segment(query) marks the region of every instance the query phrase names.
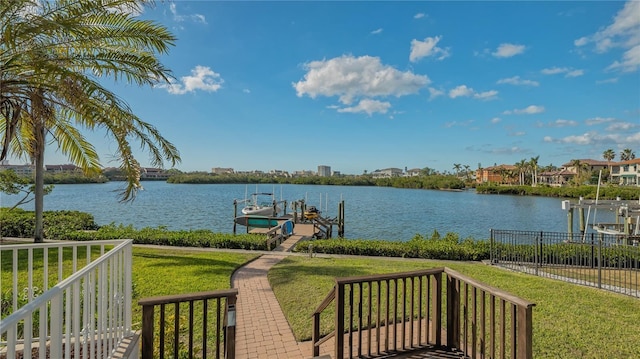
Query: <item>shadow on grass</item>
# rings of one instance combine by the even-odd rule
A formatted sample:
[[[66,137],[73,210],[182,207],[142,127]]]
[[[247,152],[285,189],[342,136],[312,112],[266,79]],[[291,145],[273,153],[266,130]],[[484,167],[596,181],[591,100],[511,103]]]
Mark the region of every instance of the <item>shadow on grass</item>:
[[[146,267],[156,267],[161,268],[169,266],[174,267],[193,267],[194,270],[192,274],[205,274],[210,273],[213,271],[218,271],[223,268],[227,268],[231,271],[236,268],[244,264],[248,259],[246,260],[240,255],[237,261],[227,260],[216,258],[205,258],[194,256],[190,256],[186,253],[180,254],[169,254],[135,253],[132,258],[143,258],[149,262]]]

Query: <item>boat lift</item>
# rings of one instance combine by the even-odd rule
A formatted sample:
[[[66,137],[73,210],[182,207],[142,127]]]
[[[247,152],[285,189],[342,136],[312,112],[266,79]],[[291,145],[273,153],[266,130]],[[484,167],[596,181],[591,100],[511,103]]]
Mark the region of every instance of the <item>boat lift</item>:
[[[588,224],[592,209],[593,213],[592,229],[600,233],[640,237],[640,201],[623,201],[618,198],[615,200],[586,200],[581,197],[577,203],[573,203],[568,200],[562,201],[562,209],[567,211],[568,227],[568,233],[574,233],[574,209],[578,209],[579,232],[583,235],[587,232]],[[596,214],[598,209],[611,211],[615,211],[615,223],[599,223],[595,221]],[[585,219],[585,208],[587,211],[587,216]]]

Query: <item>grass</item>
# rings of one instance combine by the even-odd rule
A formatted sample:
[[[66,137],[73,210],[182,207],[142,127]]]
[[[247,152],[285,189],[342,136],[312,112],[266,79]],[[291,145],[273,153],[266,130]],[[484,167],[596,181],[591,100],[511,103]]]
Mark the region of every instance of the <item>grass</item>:
[[[134,328],[139,328],[141,319],[141,307],[137,304],[139,299],[146,297],[181,294],[230,288],[230,277],[234,270],[258,255],[250,253],[244,254],[240,253],[201,251],[174,248],[166,249],[155,249],[139,247],[134,247],[133,254],[133,316]]]
[[[357,258],[316,258],[288,257],[273,268],[268,275],[273,289],[297,338],[308,339],[311,335],[311,314],[333,287],[335,277],[377,274],[446,266],[479,280],[536,303],[533,314],[534,326],[534,358],[635,358],[640,351],[637,328],[640,318],[640,301],[627,296],[609,293],[595,289],[504,270],[476,263],[440,261]]]
[[[476,263],[380,258],[312,258],[291,256],[282,261],[269,272],[269,279],[276,295],[297,338],[309,338],[311,331],[311,314],[333,286],[335,277],[377,274],[446,266],[484,282],[536,303],[533,316],[534,324],[534,358],[635,358],[640,351],[640,342],[637,329],[640,322],[640,300],[594,289],[508,271]],[[257,256],[251,253],[216,252],[177,248],[161,249],[134,247],[133,254],[133,322],[138,326],[141,319],[141,309],[137,304],[138,300],[144,297],[230,288],[230,276],[235,268]],[[1,279],[3,283],[11,283],[11,262],[3,257]],[[38,263],[36,254],[33,262]]]
[[[132,307],[134,327],[139,327],[141,319],[141,307],[137,304],[139,299],[146,297],[223,289],[230,288],[230,276],[235,269],[258,255],[249,253],[245,254],[239,253],[190,250],[181,248],[160,249],[140,247],[136,246],[133,250],[132,259],[133,303]],[[9,251],[3,253],[0,279],[3,297],[11,298],[12,278],[12,261]],[[26,251],[21,251],[19,259],[20,267],[20,273],[18,277],[19,292],[28,286],[26,267]],[[42,250],[34,250],[33,259],[35,269],[33,279],[35,286],[42,282]],[[63,277],[70,275],[72,271],[71,250],[64,250]],[[57,281],[58,272],[56,264],[49,271],[49,286],[54,285]],[[57,263],[57,250],[49,250],[49,261],[50,265]],[[79,248],[78,252],[81,259],[85,259],[85,248]],[[94,259],[100,255],[97,249],[91,253]],[[84,267],[86,261],[80,260],[78,264],[78,268]]]

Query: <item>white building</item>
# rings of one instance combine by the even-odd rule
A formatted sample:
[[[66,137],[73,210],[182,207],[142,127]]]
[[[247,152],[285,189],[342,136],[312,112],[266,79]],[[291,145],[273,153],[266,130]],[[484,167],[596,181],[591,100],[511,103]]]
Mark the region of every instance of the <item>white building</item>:
[[[319,165],[318,168],[318,176],[321,176],[326,177],[331,176],[331,167],[329,166],[323,165]]]

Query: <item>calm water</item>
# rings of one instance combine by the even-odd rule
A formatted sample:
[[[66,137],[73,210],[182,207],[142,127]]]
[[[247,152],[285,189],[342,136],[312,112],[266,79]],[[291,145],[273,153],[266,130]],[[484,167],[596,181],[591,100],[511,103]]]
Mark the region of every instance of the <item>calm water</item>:
[[[436,228],[440,233],[457,232],[463,239],[470,236],[478,239],[488,238],[490,228],[567,232],[567,213],[561,209],[561,199],[536,197],[476,194],[474,190],[459,192],[372,187],[288,185],[259,185],[258,192],[275,192],[277,199],[291,200],[306,199],[307,203],[321,208],[324,214],[334,218],[337,214],[338,204],[342,198],[345,202],[345,237],[353,238],[408,240],[417,234],[430,235]],[[101,225],[112,223],[132,224],[135,228],[165,226],[169,229],[208,229],[218,232],[233,232],[233,199],[244,199],[246,190],[250,193],[256,191],[256,185],[208,185],[168,184],[164,182],[143,182],[144,188],[133,203],[118,203],[116,191],[123,187],[121,181],[101,184],[56,185],[52,193],[45,197],[45,210],[77,210],[93,214],[97,223]],[[2,195],[0,206],[11,206],[17,201],[17,197]],[[603,221],[608,213],[598,213],[598,220]],[[33,202],[23,207],[33,211]]]

